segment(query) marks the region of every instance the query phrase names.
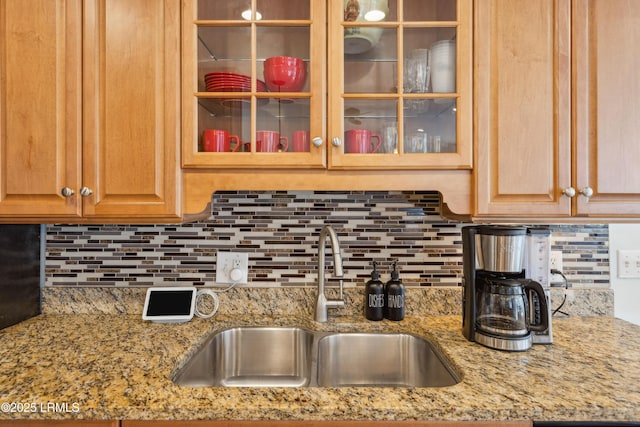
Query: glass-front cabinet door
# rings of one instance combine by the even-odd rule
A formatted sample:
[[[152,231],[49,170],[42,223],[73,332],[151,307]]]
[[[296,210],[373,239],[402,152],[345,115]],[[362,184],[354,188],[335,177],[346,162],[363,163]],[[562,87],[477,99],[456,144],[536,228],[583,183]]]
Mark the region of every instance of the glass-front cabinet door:
[[[325,122],[326,76],[326,4],[324,0],[184,0],[183,27],[183,166],[209,168],[267,167],[309,168],[326,166]]]
[[[329,132],[329,167],[351,169],[457,169],[470,168],[472,159],[471,110],[472,51],[470,34],[472,2],[467,0],[333,0],[329,3]]]
[[[416,169],[470,169],[472,160],[471,109],[472,54],[471,39],[472,0],[183,0],[183,168],[255,168]]]

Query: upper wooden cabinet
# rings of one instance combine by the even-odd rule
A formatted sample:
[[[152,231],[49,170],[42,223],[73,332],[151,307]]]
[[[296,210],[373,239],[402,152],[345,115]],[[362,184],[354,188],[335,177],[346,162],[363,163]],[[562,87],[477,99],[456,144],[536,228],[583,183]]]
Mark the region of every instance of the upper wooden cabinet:
[[[440,190],[447,210],[467,216],[471,213],[472,124],[472,87],[472,0],[383,0],[372,2],[345,0],[233,0],[227,1],[183,0],[183,55],[182,118],[183,213],[208,215],[207,204],[215,190],[317,190],[340,191],[363,190]],[[299,87],[285,85],[265,72],[272,57],[294,57],[303,60],[306,76]]]
[[[180,108],[180,0],[84,0],[83,93],[84,126],[83,133],[83,180],[93,186],[93,195],[84,202],[84,216],[108,219],[120,217],[130,222],[141,220],[148,222],[175,221],[179,218],[180,187],[179,181]]]
[[[477,215],[570,215],[571,199],[562,195],[562,188],[571,186],[571,39],[570,31],[571,9],[570,0],[480,0],[475,2],[474,46],[475,50],[474,78],[475,82],[475,107],[477,167],[475,171],[476,183]]]
[[[573,98],[575,165],[573,184],[575,188],[581,195],[575,197],[573,203],[574,214],[593,216],[640,216],[640,169],[637,164],[640,157],[640,42],[640,2],[620,0],[573,0],[573,65],[574,69]]]
[[[637,80],[640,52],[640,44],[633,42],[640,34],[640,3],[617,0],[482,0],[475,2],[474,64],[476,141],[476,216],[489,218],[548,217],[638,217],[640,213],[640,171],[635,164],[640,152],[640,123],[637,119],[640,91]]]
[[[379,170],[384,169],[470,169],[472,165],[471,136],[471,32],[472,2],[467,0],[382,0],[375,2],[359,2],[351,0],[282,0],[213,2],[185,0],[183,17],[183,167],[206,169],[234,168]],[[291,85],[273,73],[272,63],[282,61],[282,57],[297,58],[306,73],[298,85]]]
[[[25,217],[42,216],[79,218],[82,206],[76,201],[71,202],[60,194],[64,187],[73,188],[77,192],[82,184],[81,167],[82,97],[82,1],[18,0],[0,0],[0,7],[0,148],[0,221],[20,221]]]
[[[180,136],[180,0],[70,0],[53,2],[49,0],[0,0],[0,42],[4,49],[0,63],[0,222],[162,222],[179,220],[180,197],[178,153]]]

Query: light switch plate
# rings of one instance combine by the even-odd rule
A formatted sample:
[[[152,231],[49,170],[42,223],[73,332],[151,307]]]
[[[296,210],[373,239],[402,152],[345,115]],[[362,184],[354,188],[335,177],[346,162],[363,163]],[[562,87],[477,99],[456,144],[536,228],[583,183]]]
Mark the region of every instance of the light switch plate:
[[[618,269],[617,274],[618,278],[640,278],[640,250],[618,250]]]
[[[224,252],[217,252],[216,269],[216,284],[248,284],[248,253]]]

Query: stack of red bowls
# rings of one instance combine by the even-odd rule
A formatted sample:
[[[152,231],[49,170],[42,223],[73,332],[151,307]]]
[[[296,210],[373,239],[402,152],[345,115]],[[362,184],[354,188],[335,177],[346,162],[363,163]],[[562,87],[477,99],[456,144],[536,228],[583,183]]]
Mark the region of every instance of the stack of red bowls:
[[[266,59],[264,63],[264,77],[267,88],[273,92],[297,92],[302,90],[305,84],[307,75],[306,63],[300,58],[285,56],[274,56]]]
[[[205,75],[206,90],[209,92],[251,92],[251,78],[245,75],[229,72],[212,72]],[[258,80],[256,82],[256,90],[259,92],[266,92],[266,87],[265,82]]]

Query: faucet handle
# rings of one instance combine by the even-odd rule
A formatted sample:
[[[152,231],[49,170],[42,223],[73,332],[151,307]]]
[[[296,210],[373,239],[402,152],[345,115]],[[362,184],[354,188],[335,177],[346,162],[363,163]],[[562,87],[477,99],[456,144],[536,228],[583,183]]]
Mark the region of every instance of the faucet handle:
[[[333,308],[344,307],[345,305],[345,301],[341,299],[337,300],[327,300],[326,304],[327,306],[328,307]]]

